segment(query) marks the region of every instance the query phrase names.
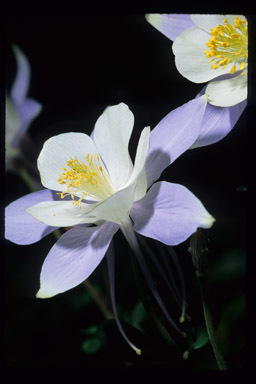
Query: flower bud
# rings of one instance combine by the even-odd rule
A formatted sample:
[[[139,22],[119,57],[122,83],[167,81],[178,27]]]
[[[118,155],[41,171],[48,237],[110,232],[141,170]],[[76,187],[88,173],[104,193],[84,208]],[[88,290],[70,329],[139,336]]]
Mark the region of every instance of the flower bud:
[[[208,240],[204,236],[200,228],[192,235],[190,242],[190,246],[188,249],[192,257],[192,261],[194,266],[196,270],[199,274],[205,274],[207,269],[208,263],[208,253],[209,251],[207,246]]]

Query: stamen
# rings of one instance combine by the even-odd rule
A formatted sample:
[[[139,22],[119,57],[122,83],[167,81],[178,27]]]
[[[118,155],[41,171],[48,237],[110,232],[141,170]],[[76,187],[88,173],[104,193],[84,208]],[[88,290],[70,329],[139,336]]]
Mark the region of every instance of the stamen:
[[[212,58],[208,63],[215,61],[215,63],[210,67],[214,70],[220,68],[225,69],[228,64],[233,63],[233,65],[230,71],[233,75],[236,71],[238,65],[239,70],[243,70],[247,66],[248,50],[248,39],[247,22],[241,19],[236,17],[233,26],[229,23],[227,19],[224,19],[224,25],[219,25],[210,32],[212,36],[206,44],[206,46],[211,50],[204,50],[206,58]],[[216,60],[220,58],[224,60]]]
[[[66,195],[71,195],[73,200],[73,205],[77,205],[81,207],[81,201],[87,197],[95,198],[99,201],[104,200],[113,194],[114,190],[110,179],[108,175],[101,165],[99,156],[96,152],[93,157],[88,153],[83,162],[78,160],[77,158],[71,158],[66,162],[69,169],[64,167],[61,169],[64,171],[58,180],[59,183],[67,185],[67,191],[60,193],[62,200]],[[80,200],[74,200],[74,195],[78,196]]]
[[[170,316],[163,302],[155,285],[149,270],[141,252],[138,242],[132,227],[131,223],[126,223],[121,226],[119,226],[130,245],[136,257],[141,269],[150,288],[158,304],[166,318],[172,326],[181,336],[185,338],[186,334],[180,330],[173,320]]]
[[[124,331],[119,319],[116,306],[115,293],[115,272],[114,253],[114,249],[113,240],[110,245],[106,255],[108,268],[110,287],[110,291],[112,306],[113,311],[116,323],[118,327],[120,332],[126,341],[130,346],[137,354],[137,355],[141,355],[141,350],[134,345],[128,338]]]
[[[165,247],[171,256],[178,272],[181,284],[182,294],[182,315],[180,319],[180,322],[182,322],[181,319],[183,318],[188,320],[191,318],[185,313],[186,311],[187,300],[186,295],[186,290],[184,278],[181,266],[179,260],[175,251],[173,247],[171,246],[165,246]],[[168,260],[166,257],[166,261],[168,265]]]
[[[165,264],[166,269],[169,276],[169,278],[173,283],[175,290],[177,296],[182,304],[181,303],[182,312],[179,320],[182,324],[186,319],[190,318],[186,315],[186,291],[184,279],[181,267],[177,256],[172,246],[163,246],[161,243],[157,242],[158,249],[161,256]],[[165,251],[169,253],[172,258],[178,273],[180,279],[181,285],[182,295],[181,295],[177,286],[172,272],[172,268],[170,264],[169,256]]]
[[[169,276],[169,280],[163,269],[157,258],[151,248],[146,242],[142,236],[138,235],[138,239],[140,243],[141,243],[143,247],[150,256],[160,273],[171,292],[176,302],[181,309],[182,307],[182,302],[181,297],[179,293],[173,276]],[[183,316],[183,311],[182,314]]]

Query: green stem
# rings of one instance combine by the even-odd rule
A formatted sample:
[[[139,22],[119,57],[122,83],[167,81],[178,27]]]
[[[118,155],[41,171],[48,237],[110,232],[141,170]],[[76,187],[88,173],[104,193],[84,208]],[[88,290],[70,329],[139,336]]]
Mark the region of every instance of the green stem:
[[[206,327],[211,345],[217,362],[218,366],[220,370],[226,370],[228,369],[223,357],[222,353],[217,340],[216,333],[214,328],[213,321],[210,309],[208,297],[207,292],[207,278],[206,274],[196,271],[196,274],[200,289],[201,296],[202,300],[204,316],[205,320]]]
[[[32,192],[36,191],[36,189],[30,177],[28,172],[27,171],[24,167],[21,167],[20,170],[19,174],[28,187]]]
[[[83,284],[86,288],[90,295],[97,305],[106,319],[113,319],[114,317],[113,313],[109,310],[104,300],[100,297],[98,293],[88,279],[84,281]]]

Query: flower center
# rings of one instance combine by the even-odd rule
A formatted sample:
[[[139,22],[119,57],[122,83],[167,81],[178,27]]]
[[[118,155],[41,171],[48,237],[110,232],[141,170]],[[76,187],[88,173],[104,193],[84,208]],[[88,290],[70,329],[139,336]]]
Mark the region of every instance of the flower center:
[[[104,200],[113,194],[114,190],[109,177],[100,164],[100,160],[98,155],[96,154],[90,157],[89,152],[85,158],[85,162],[80,161],[76,158],[72,158],[66,162],[69,169],[66,168],[62,168],[63,172],[57,181],[61,184],[67,184],[67,191],[59,193],[62,199],[67,195],[71,195],[74,205],[79,205],[84,198],[89,197],[95,198],[100,201]],[[74,200],[74,195],[77,195],[81,198],[78,200]]]
[[[206,44],[210,51],[206,50],[204,52],[207,58],[211,58],[208,63],[215,61],[211,67],[211,68],[215,70],[221,66],[223,70],[229,63],[233,63],[230,73],[234,75],[238,65],[239,70],[243,70],[247,64],[248,52],[248,33],[247,22],[241,19],[236,17],[233,26],[229,23],[227,19],[224,19],[224,25],[219,25],[214,29],[211,28],[211,34],[212,36]]]

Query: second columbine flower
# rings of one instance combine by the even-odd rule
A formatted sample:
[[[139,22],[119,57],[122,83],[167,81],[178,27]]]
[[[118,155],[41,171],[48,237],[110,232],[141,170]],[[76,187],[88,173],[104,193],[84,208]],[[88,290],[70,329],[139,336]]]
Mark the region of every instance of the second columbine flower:
[[[202,83],[215,79],[206,86],[205,94],[208,96],[209,103],[216,106],[227,107],[238,104],[247,98],[247,78],[248,56],[248,40],[247,21],[245,17],[241,15],[200,15],[150,14],[146,16],[149,23],[169,38],[174,41],[172,48],[175,55],[175,61],[178,71],[186,78],[196,83]],[[225,75],[225,77],[219,78],[221,75]]]

